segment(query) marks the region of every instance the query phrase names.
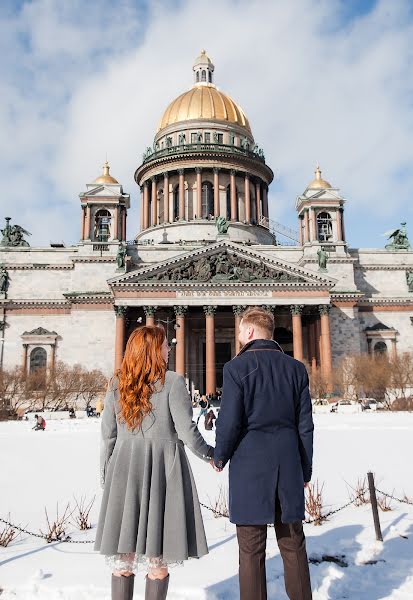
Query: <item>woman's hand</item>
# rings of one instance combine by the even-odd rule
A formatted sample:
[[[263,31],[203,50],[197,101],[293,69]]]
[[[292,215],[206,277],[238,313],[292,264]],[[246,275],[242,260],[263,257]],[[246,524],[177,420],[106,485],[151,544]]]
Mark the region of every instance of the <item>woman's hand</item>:
[[[224,469],[219,468],[215,465],[214,461],[211,457],[210,464],[215,471],[220,473]]]

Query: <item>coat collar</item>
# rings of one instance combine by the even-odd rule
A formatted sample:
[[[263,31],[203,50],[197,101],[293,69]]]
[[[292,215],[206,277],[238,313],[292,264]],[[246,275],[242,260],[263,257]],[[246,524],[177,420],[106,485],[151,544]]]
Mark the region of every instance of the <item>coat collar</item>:
[[[281,347],[275,340],[263,339],[254,339],[243,346],[243,347],[238,354],[239,355],[247,351],[247,350],[264,349],[279,350],[277,351],[283,352]]]

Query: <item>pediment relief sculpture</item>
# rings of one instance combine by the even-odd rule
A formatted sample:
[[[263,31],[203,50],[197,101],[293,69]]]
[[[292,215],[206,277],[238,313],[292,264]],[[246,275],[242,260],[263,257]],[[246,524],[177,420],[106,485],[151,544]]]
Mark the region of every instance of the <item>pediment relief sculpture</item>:
[[[170,282],[182,282],[186,281],[204,283],[235,282],[241,282],[245,283],[254,282],[273,281],[278,282],[282,281],[289,282],[306,282],[303,278],[293,275],[289,273],[271,268],[264,264],[253,261],[235,254],[226,252],[217,254],[210,256],[203,256],[189,261],[183,264],[170,268],[142,277],[149,281]]]

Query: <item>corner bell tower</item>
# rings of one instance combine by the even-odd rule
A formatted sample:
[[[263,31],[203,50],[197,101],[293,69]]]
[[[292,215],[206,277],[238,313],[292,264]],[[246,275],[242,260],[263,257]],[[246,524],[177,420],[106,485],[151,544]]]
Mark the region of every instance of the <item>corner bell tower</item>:
[[[341,253],[345,252],[346,245],[344,223],[344,206],[345,200],[339,193],[338,188],[334,188],[330,183],[321,177],[321,171],[318,164],[315,171],[315,177],[308,185],[302,195],[298,196],[296,202],[296,208],[298,215],[300,244],[305,249],[320,245],[328,247],[330,251]]]
[[[79,195],[81,206],[81,220],[80,243],[86,245],[90,243],[100,246],[104,244],[118,244],[126,241],[126,229],[127,211],[130,207],[130,195],[123,192],[123,187],[110,173],[110,164],[106,161],[103,167],[103,174],[86,186],[87,190]]]

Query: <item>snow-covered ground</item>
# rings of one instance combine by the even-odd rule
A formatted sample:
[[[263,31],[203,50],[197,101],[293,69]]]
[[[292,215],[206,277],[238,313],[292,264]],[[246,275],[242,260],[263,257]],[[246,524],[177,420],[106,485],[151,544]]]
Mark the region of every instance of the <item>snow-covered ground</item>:
[[[32,423],[22,422],[0,423],[0,517],[7,518],[8,512],[12,521],[35,531],[45,527],[44,507],[53,516],[58,502],[60,513],[72,498],[97,496],[92,512],[92,522],[96,523],[101,494],[98,479],[99,422],[94,419],[49,422],[45,433],[31,431]],[[350,507],[336,514],[321,526],[305,525],[309,557],[320,558],[324,555],[342,556],[347,567],[323,561],[310,566],[315,600],[339,599],[366,600],[411,600],[413,596],[413,506],[392,502],[392,512],[380,513],[384,542],[376,542],[370,506]],[[352,485],[369,470],[376,472],[376,485],[383,490],[413,497],[412,459],[413,453],[413,414],[362,413],[358,414],[315,414],[316,423],[314,474],[324,486],[326,510],[344,504],[348,499],[348,484]],[[110,600],[110,574],[101,556],[93,552],[91,543],[79,545],[63,543],[47,544],[43,541],[23,534],[7,548],[0,548],[0,600]],[[174,600],[234,600],[238,598],[237,566],[238,562],[235,527],[223,518],[215,518],[208,510],[203,510],[210,554],[198,562],[194,560],[172,570],[169,599]],[[210,505],[218,495],[220,486],[227,486],[227,471],[217,475],[209,466],[190,455],[201,502]],[[282,565],[273,532],[270,528],[267,557],[267,572],[269,599],[285,600]],[[144,573],[136,577],[135,598],[144,598]],[[73,539],[94,539],[94,529],[85,534],[73,533]],[[215,434],[201,429],[212,444]]]

